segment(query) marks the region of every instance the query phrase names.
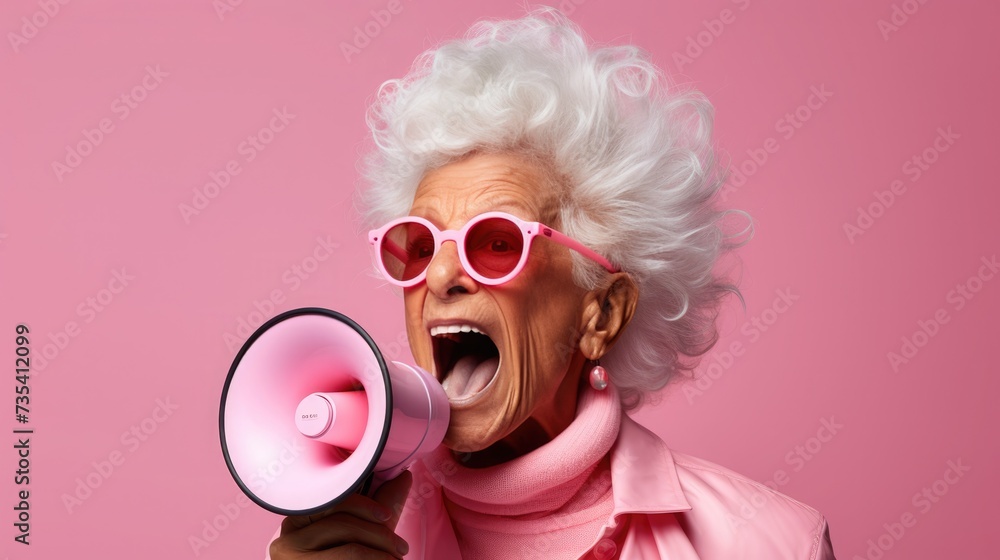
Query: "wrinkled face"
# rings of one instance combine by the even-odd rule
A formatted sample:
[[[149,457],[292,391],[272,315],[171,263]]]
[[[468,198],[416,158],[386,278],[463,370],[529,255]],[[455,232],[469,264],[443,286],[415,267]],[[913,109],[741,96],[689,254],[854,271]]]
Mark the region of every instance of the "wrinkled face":
[[[426,281],[404,290],[407,331],[415,361],[442,382],[451,402],[451,421],[444,445],[460,452],[480,451],[505,438],[524,439],[514,431],[523,424],[551,432],[549,425],[568,424],[574,415],[579,372],[585,360],[576,348],[582,321],[584,291],[573,283],[570,250],[543,238],[535,238],[525,268],[513,280],[498,286],[479,285],[462,267],[455,243],[445,242],[429,264]],[[558,230],[556,197],[544,170],[514,155],[475,154],[427,173],[418,188],[410,214],[427,219],[440,229],[460,229],[472,218],[487,211],[503,211],[528,221],[539,221]]]

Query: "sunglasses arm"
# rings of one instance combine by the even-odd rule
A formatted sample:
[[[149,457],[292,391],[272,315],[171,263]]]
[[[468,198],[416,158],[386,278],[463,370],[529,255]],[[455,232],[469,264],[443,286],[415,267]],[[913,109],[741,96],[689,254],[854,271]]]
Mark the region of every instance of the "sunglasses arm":
[[[382,245],[385,249],[387,251],[402,262],[407,260],[408,256],[404,248],[401,247],[389,238],[382,238]],[[377,239],[379,235],[374,230],[369,233],[369,241],[375,248],[377,252],[379,249],[379,245]]]
[[[604,257],[576,240],[542,224],[539,224],[539,234],[549,238],[558,243],[567,247],[596,262],[604,267],[607,271],[612,273],[619,272],[619,269]]]

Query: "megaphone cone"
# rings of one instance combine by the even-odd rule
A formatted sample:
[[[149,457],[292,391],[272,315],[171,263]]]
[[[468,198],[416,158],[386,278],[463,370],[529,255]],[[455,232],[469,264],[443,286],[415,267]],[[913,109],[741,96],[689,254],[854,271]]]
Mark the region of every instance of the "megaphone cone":
[[[306,515],[328,508],[356,491],[371,492],[381,483],[398,475],[418,458],[440,444],[447,429],[450,411],[448,399],[439,383],[423,369],[399,362],[387,362],[369,335],[354,321],[335,311],[319,308],[301,308],[282,313],[262,325],[245,343],[234,360],[224,386],[220,410],[220,433],[223,453],[231,474],[247,496],[264,508],[283,515]]]

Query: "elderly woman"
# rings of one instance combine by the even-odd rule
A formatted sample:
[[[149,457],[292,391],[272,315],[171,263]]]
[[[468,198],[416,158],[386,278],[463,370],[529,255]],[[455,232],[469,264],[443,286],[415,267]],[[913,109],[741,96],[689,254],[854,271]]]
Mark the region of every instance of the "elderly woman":
[[[443,445],[371,498],[356,495],[320,515],[287,518],[270,548],[271,559],[318,558],[518,559],[522,558],[833,559],[826,521],[817,511],[725,468],[675,452],[625,414],[714,346],[719,302],[736,288],[714,273],[717,258],[732,247],[719,222],[727,213],[714,207],[714,195],[722,182],[711,146],[712,107],[700,94],[673,90],[644,54],[632,46],[590,49],[575,26],[554,10],[541,9],[520,20],[476,24],[465,39],[446,43],[420,56],[408,77],[384,83],[368,118],[378,148],[367,158],[367,203],[377,267],[388,282],[402,288],[409,341],[415,361],[441,382],[451,402],[451,422]]]

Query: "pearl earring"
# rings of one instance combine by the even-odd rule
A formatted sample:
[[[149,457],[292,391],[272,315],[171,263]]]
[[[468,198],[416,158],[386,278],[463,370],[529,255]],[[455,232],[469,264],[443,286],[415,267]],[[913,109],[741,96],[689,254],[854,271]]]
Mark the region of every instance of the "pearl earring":
[[[606,370],[600,364],[599,360],[597,360],[594,367],[590,370],[590,384],[595,390],[600,391],[604,390],[608,384],[608,376]]]

